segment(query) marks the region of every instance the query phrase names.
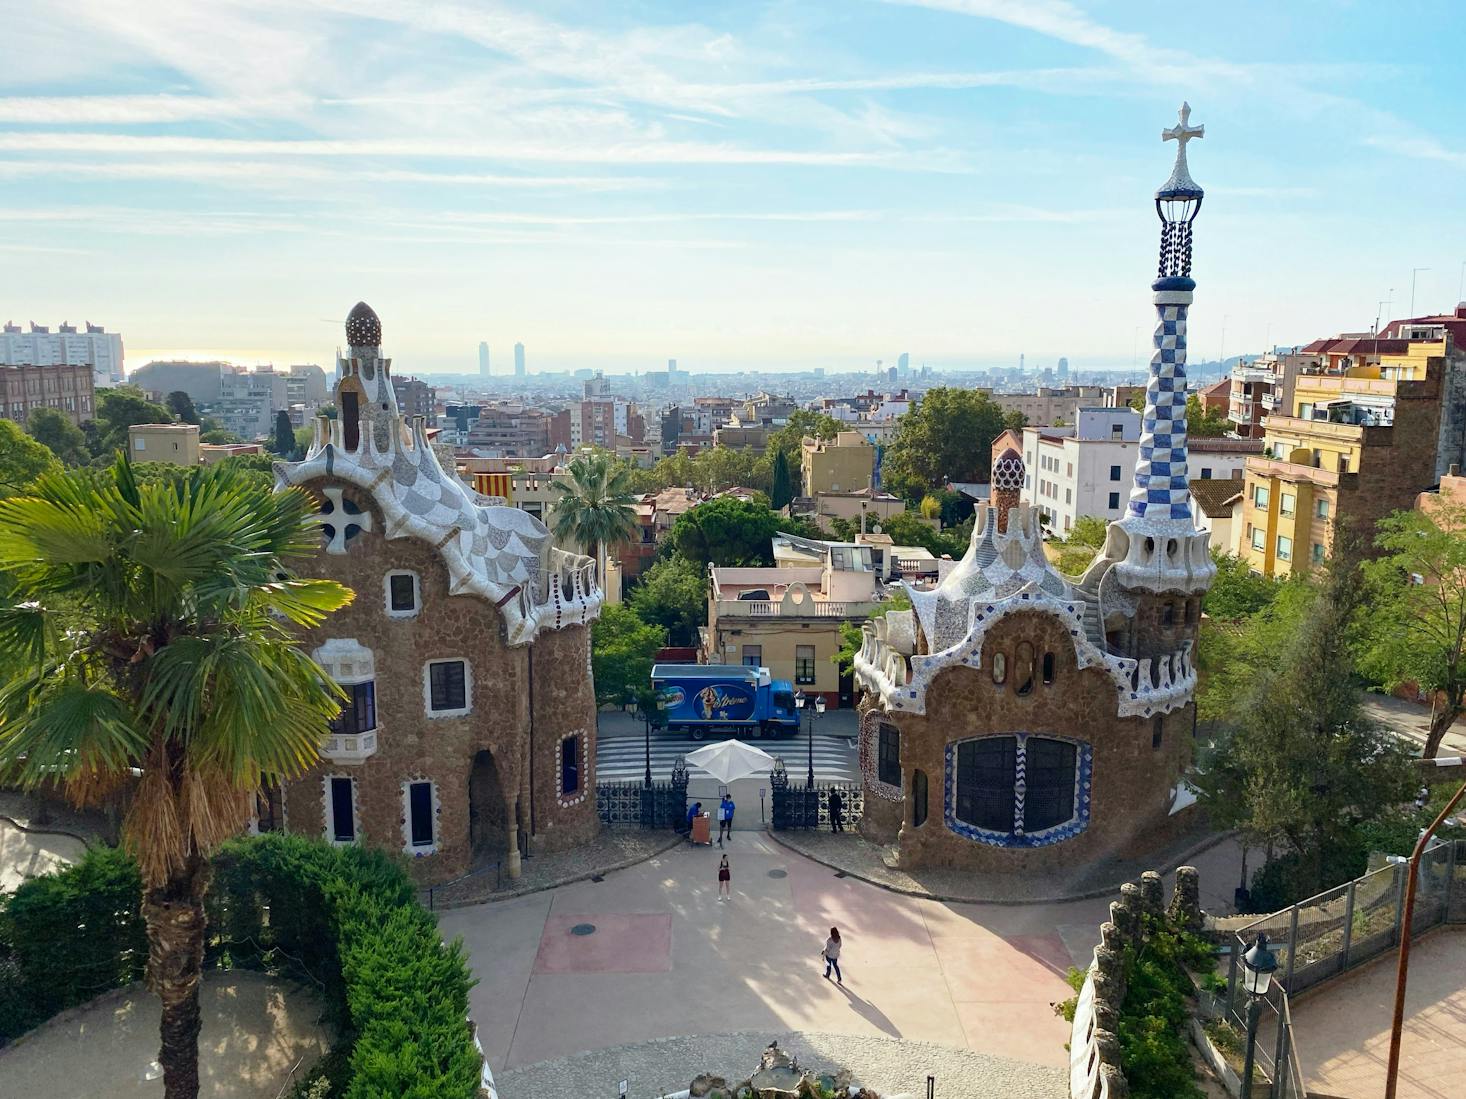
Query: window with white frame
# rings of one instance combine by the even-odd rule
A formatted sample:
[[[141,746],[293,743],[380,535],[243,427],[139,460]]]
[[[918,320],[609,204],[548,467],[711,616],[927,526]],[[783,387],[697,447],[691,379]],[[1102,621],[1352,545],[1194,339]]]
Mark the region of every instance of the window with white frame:
[[[1261,551],[1265,549],[1265,529],[1258,527],[1253,527],[1251,534],[1251,545],[1254,550]]]
[[[372,652],[353,638],[334,638],[326,641],[312,653],[312,657],[335,682],[342,687],[348,697],[341,712],[330,724],[333,735],[362,735],[377,728],[374,657]]]
[[[1278,534],[1276,544],[1276,555],[1279,560],[1291,560],[1293,544],[1290,537]]]
[[[560,793],[562,797],[568,797],[580,793],[582,786],[582,739],[578,733],[562,738],[560,748]]]
[[[410,780],[403,783],[404,835],[404,847],[408,852],[417,856],[432,854],[436,851],[438,799],[434,784],[427,780]]]
[[[471,701],[471,683],[467,661],[460,659],[429,661],[424,668],[424,689],[426,709],[429,715],[437,717],[464,715],[469,712]]]
[[[417,616],[421,603],[419,578],[416,573],[404,570],[388,572],[385,576],[386,612],[389,617],[401,618]]]
[[[333,843],[339,844],[354,843],[357,838],[357,814],[355,782],[350,776],[328,775],[324,777],[324,830],[326,838]]]

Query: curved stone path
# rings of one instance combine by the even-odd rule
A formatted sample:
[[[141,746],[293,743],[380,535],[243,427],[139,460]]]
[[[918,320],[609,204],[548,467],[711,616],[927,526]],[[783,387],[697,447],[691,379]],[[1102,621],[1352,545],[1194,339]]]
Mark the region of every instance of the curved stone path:
[[[1067,1093],[1067,1071],[1053,1066],[1039,1066],[984,1053],[894,1038],[802,1032],[782,1033],[745,1032],[667,1038],[544,1062],[505,1072],[496,1081],[503,1098],[576,1099],[586,1096],[616,1096],[619,1080],[628,1080],[628,1099],[651,1099],[685,1089],[697,1070],[713,1072],[735,1083],[749,1074],[769,1040],[777,1039],[781,1048],[795,1056],[801,1067],[827,1071],[859,1066],[855,1080],[887,1097],[903,1093],[923,1097],[928,1074],[934,1077],[936,1096],[955,1099],[1062,1099]]]
[[[104,995],[82,1006],[62,1013],[0,1051],[0,1099],[161,1099],[163,1082],[150,1069],[158,1053],[160,1008],[158,999],[139,984]],[[329,1049],[329,1038],[320,1023],[320,1001],[311,991],[295,983],[275,980],[254,971],[206,971],[201,991],[203,1026],[199,1041],[200,1099],[276,1099],[296,1066],[305,1071]]]

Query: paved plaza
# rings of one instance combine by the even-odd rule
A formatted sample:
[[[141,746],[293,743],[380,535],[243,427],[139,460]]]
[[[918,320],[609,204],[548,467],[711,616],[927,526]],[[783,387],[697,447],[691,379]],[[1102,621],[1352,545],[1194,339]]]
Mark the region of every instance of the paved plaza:
[[[0,892],[13,892],[28,878],[57,871],[79,860],[87,847],[78,837],[50,832],[36,832],[23,830],[7,819],[0,819]]]
[[[733,900],[716,900],[717,849],[680,846],[635,867],[547,892],[441,914],[444,935],[464,937],[479,984],[471,993],[473,1015],[494,1072],[512,1083],[519,1068],[609,1047],[625,1047],[669,1037],[755,1032],[770,1039],[796,1032],[921,1041],[1027,1063],[1039,1079],[1066,1066],[1068,1027],[1049,1006],[1071,994],[1063,976],[1069,966],[1087,964],[1110,898],[1047,905],[1005,906],[955,904],[902,896],[839,874],[753,832],[739,832],[728,848],[733,875]],[[823,979],[818,955],[831,925],[840,927],[844,940],[845,987]],[[700,1066],[676,1062],[655,1085],[683,1087]],[[614,1095],[616,1059],[606,1060],[610,1093]]]

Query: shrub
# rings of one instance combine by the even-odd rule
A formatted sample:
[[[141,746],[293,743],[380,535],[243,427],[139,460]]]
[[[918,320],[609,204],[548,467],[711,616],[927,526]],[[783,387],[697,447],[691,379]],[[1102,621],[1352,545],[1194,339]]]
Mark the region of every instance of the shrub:
[[[338,1050],[349,1050],[349,1080],[342,1094],[351,1099],[474,1097],[480,1083],[481,1059],[467,1022],[468,993],[473,984],[461,943],[443,944],[434,917],[417,903],[415,889],[399,863],[382,852],[354,846],[339,847],[297,836],[270,835],[231,842],[220,851],[210,919],[221,938],[267,958],[288,959],[320,983],[342,1034]]]
[[[1368,869],[1368,845],[1363,831],[1358,831],[1325,848],[1315,861],[1305,858],[1295,851],[1288,851],[1276,856],[1254,872],[1251,884],[1251,906],[1254,912],[1275,912],[1308,898],[1322,891],[1361,876]]]
[[[27,880],[10,897],[0,897],[0,1045],[65,1009],[86,1002],[99,993],[141,979],[148,955],[144,922],[138,910],[142,884],[134,862],[115,848],[95,847],[65,871]]]

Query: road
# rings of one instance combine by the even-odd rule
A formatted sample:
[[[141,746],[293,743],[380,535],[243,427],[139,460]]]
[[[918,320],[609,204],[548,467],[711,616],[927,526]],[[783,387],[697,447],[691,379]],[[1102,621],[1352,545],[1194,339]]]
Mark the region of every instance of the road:
[[[1424,744],[1428,733],[1431,714],[1430,705],[1400,699],[1392,696],[1364,692],[1361,696],[1361,707],[1367,717],[1414,743],[1418,751]],[[1458,719],[1443,739],[1438,756],[1466,756],[1466,723]]]
[[[621,711],[607,710],[599,714],[597,749],[597,778],[603,781],[628,781],[642,778],[645,770],[645,736],[643,723],[632,715]],[[858,753],[854,740],[857,730],[856,714],[851,710],[831,711],[816,719],[813,748],[816,782],[854,782],[859,776]],[[712,741],[695,741],[688,735],[654,731],[651,740],[652,771],[654,780],[663,781],[669,776],[674,760]],[[806,773],[809,748],[809,735],[803,729],[795,736],[766,739],[752,738],[751,743],[783,759],[789,771],[797,777]]]

